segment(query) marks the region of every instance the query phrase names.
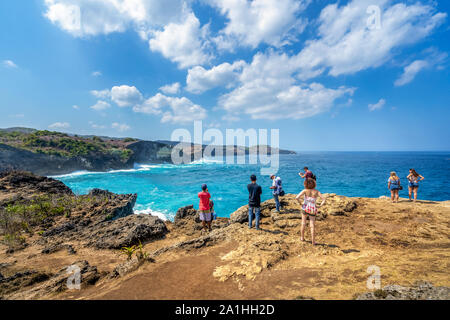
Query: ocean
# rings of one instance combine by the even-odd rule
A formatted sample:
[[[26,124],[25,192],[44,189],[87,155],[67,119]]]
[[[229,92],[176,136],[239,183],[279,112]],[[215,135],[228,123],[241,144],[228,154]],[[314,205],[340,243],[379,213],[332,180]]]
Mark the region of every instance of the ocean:
[[[227,217],[239,207],[246,204],[248,199],[247,185],[251,174],[256,174],[263,189],[262,200],[271,199],[271,181],[269,177],[260,175],[261,164],[225,164],[215,159],[203,159],[194,163],[182,165],[162,164],[136,164],[134,169],[105,172],[79,172],[53,177],[67,184],[76,194],[87,194],[91,188],[105,189],[117,193],[138,193],[135,213],[149,213],[172,221],[178,208],[192,204],[198,209],[198,193],[203,183],[207,184],[215,204],[215,209],[219,217]],[[390,171],[396,171],[404,188],[400,193],[400,197],[408,197],[407,178],[409,167],[414,169],[426,178],[420,183],[418,199],[439,201],[450,200],[450,152],[300,152],[294,155],[280,155],[279,169],[277,175],[282,178],[284,190],[288,193],[297,193],[301,191],[303,180],[297,174],[307,165],[317,177],[317,189],[324,193],[335,193],[340,195],[358,197],[378,197],[391,194],[386,186]]]

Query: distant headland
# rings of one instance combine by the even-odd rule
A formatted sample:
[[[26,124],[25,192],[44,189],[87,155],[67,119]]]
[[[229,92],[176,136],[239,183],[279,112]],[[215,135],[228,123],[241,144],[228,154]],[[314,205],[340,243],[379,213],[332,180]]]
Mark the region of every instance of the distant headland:
[[[178,142],[161,140],[155,141],[149,141],[133,138],[120,138],[90,135],[78,135],[52,131],[18,127],[0,129],[0,170],[24,170],[43,175],[50,175],[65,174],[80,170],[95,171],[104,171],[133,168],[135,163],[170,163],[172,150]],[[233,145],[235,146],[223,146],[223,155],[231,148],[234,155],[247,154],[255,154],[262,146],[247,147]],[[295,151],[272,148],[268,145],[267,154],[295,154]],[[192,144],[188,150],[193,160],[196,147]],[[207,146],[203,145],[202,150]]]

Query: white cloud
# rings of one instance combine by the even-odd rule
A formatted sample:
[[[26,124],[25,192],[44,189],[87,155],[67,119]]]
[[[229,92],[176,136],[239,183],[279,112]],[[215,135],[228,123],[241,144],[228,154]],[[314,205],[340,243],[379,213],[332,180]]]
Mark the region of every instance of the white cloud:
[[[178,21],[185,8],[185,2],[182,0],[167,0],[163,1],[157,0],[45,0],[46,11],[44,15],[53,23],[65,31],[77,37],[95,36],[102,34],[109,34],[115,32],[123,32],[128,29],[134,29],[140,34],[146,34],[149,28],[157,26],[161,26],[173,21]]]
[[[111,95],[111,93],[109,89],[105,89],[103,90],[94,90],[90,91],[91,94],[97,98],[102,99],[106,99],[110,97]]]
[[[336,76],[344,74],[351,74],[365,69],[379,67],[388,61],[399,48],[416,43],[424,39],[447,18],[445,13],[436,13],[434,7],[417,3],[409,5],[402,3],[391,5],[389,0],[354,0],[343,6],[336,4],[329,5],[322,10],[319,18],[318,39],[308,41],[305,48],[295,57],[297,65],[300,71],[299,78],[306,79],[317,75],[329,68],[329,75]],[[379,6],[381,15],[381,24],[379,28],[372,28],[368,23],[367,8],[372,5]]]
[[[94,77],[98,77],[102,76],[102,72],[98,71],[93,71],[91,75]]]
[[[111,105],[109,103],[102,100],[98,100],[96,104],[90,107],[91,108],[97,111],[105,110],[106,109],[111,107]]]
[[[105,129],[106,127],[107,126],[101,125],[99,125],[91,121],[89,121],[89,123],[93,129]]]
[[[201,120],[206,118],[207,114],[206,110],[200,106],[195,104],[185,97],[168,97],[158,92],[156,95],[148,99],[141,104],[132,108],[135,112],[158,115],[162,115],[161,122],[164,123],[188,123],[197,120]]]
[[[211,54],[206,53],[208,25],[200,27],[200,23],[190,7],[191,0],[61,0],[45,0],[46,11],[44,15],[54,24],[65,31],[76,37],[86,37],[125,31],[132,29],[145,41],[150,40],[149,46],[152,51],[160,52],[163,56],[178,64],[182,68],[205,63],[211,58]]]
[[[385,99],[381,99],[375,104],[369,104],[368,107],[370,111],[373,111],[378,110],[383,108],[386,103]]]
[[[188,73],[186,81],[187,86],[186,89],[190,92],[199,94],[204,92],[215,87],[224,86],[228,88],[232,87],[235,83],[238,78],[240,72],[245,64],[245,62],[241,60],[242,61],[237,61],[232,64],[227,63],[223,63],[208,70],[207,70],[200,66],[197,66],[188,70]]]
[[[354,88],[340,87],[336,89],[329,89],[318,83],[306,84],[299,84],[293,76],[295,70],[292,59],[285,54],[270,52],[266,54],[256,54],[251,64],[245,66],[239,78],[240,85],[230,92],[220,97],[218,105],[229,113],[228,117],[236,117],[240,114],[248,114],[254,119],[299,119],[313,116],[331,109],[336,100],[353,95]]]
[[[180,92],[180,83],[176,82],[175,83],[168,85],[163,86],[159,88],[159,90],[166,94],[176,94]]]
[[[416,60],[404,68],[403,74],[400,76],[401,77],[394,82],[395,86],[402,86],[413,81],[417,73],[426,68],[429,67],[429,63],[427,61],[423,60]]]
[[[132,128],[130,126],[126,124],[123,124],[115,122],[110,126],[114,129],[117,129],[118,131],[123,132],[127,131]]]
[[[153,51],[159,52],[165,57],[178,64],[179,68],[186,68],[195,65],[203,64],[210,60],[212,57],[207,51],[207,44],[206,39],[208,31],[208,25],[200,27],[200,23],[196,16],[190,12],[182,23],[171,23],[165,26],[163,30],[153,32],[152,37],[149,42],[150,49]]]
[[[18,68],[18,66],[11,60],[4,60],[3,63],[4,66],[8,68]]]
[[[111,90],[111,100],[116,103],[120,107],[126,107],[133,106],[139,103],[143,99],[142,95],[138,89],[134,86],[120,85],[122,86],[114,86]]]
[[[296,40],[296,36],[303,31],[307,21],[302,19],[298,16],[309,4],[311,0],[279,0],[275,1],[265,0],[213,0],[206,2],[218,8],[221,14],[226,16],[228,20],[225,27],[215,42],[218,44],[219,48],[226,49],[233,48],[235,44],[246,45],[254,48],[263,43],[278,47]]]
[[[76,110],[79,110],[81,108],[77,105],[73,105],[72,108]]]
[[[48,126],[49,128],[54,129],[65,129],[70,128],[70,124],[67,122],[56,122]]]
[[[89,92],[98,99],[111,99],[111,101],[115,103],[120,107],[126,107],[133,106],[139,103],[143,100],[143,96],[140,92],[135,86],[122,85],[120,86],[115,86],[111,88],[111,90],[107,89],[101,90],[93,90]],[[104,101],[101,101],[101,105],[99,107],[105,109],[106,106]]]
[[[426,69],[430,69],[436,66],[438,70],[439,69],[443,68],[441,64],[445,62],[448,56],[446,53],[439,53],[435,48],[431,48],[425,51],[428,55],[427,57],[421,60],[416,60],[404,67],[402,75],[394,82],[394,86],[402,86],[407,84],[413,81],[417,74],[421,71]]]

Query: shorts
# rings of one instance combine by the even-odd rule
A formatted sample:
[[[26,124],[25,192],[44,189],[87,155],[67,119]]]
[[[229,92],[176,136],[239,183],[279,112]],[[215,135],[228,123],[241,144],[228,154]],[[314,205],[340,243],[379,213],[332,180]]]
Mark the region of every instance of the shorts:
[[[400,186],[391,186],[390,190],[393,191],[401,189],[398,187]]]
[[[208,221],[208,222],[212,220],[212,216],[210,210],[198,210],[200,216],[200,220],[203,221]]]
[[[419,187],[418,183],[409,183],[408,185],[409,187],[415,189],[413,188],[418,188]]]

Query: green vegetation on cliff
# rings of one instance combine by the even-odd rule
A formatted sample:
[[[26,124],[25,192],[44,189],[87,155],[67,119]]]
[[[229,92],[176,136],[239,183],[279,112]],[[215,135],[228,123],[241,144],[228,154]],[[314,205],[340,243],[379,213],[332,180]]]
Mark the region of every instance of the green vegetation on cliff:
[[[0,130],[0,143],[6,144],[16,148],[23,149],[36,153],[65,157],[89,156],[102,155],[110,155],[119,159],[123,162],[127,162],[134,153],[125,147],[136,140],[131,138],[121,139],[104,139],[96,136],[88,137],[73,136],[63,133],[44,130],[38,130],[31,132]]]

